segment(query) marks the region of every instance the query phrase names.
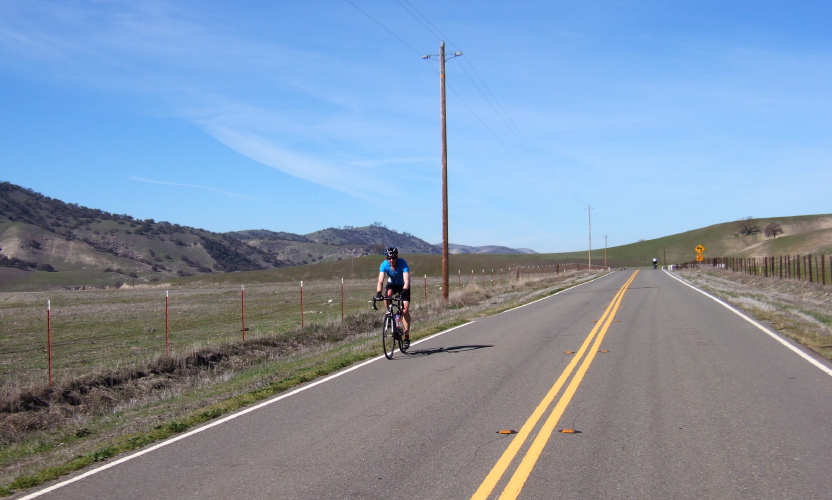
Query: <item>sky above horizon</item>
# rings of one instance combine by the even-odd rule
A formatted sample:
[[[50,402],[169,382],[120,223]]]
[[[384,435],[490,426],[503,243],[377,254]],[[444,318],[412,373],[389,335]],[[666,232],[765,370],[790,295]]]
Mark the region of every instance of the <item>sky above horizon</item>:
[[[305,234],[326,228],[378,224],[436,243],[441,243],[441,157],[438,53],[440,42],[446,43],[449,241],[465,245],[499,245],[545,252],[586,251],[591,218],[592,248],[612,247],[748,217],[771,217],[831,213],[829,189],[832,184],[832,34],[832,3],[825,1],[781,2],[542,1],[498,2],[407,0],[214,1],[0,1],[0,178],[60,200],[114,213],[224,232],[256,228]]]

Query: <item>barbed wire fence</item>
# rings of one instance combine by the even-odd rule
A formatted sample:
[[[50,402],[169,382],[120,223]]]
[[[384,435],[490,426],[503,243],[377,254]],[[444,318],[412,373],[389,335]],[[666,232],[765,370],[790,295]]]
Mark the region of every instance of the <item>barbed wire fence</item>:
[[[310,281],[183,288],[150,285],[105,289],[84,287],[45,292],[7,292],[0,295],[0,391],[7,392],[23,386],[43,384],[99,371],[134,365],[177,352],[230,342],[249,340],[324,323],[344,320],[346,316],[368,309],[377,279],[343,279]],[[571,263],[533,266],[517,266],[500,269],[458,270],[456,283],[450,285],[459,289],[471,286],[494,289],[529,279],[591,269],[587,264]],[[441,277],[411,276],[411,300],[414,305],[441,298]]]
[[[765,257],[718,257],[708,258],[701,261],[691,261],[674,266],[680,268],[694,268],[707,266],[711,268],[728,270],[756,276],[803,281],[824,285],[832,285],[832,255],[820,255],[806,254],[804,255],[785,255]]]

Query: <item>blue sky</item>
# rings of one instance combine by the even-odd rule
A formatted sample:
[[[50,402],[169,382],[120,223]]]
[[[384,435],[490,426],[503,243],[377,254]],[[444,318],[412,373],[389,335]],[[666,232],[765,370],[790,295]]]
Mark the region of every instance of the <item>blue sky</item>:
[[[441,169],[438,59],[419,56],[438,53],[440,41],[465,55],[447,61],[450,242],[460,244],[524,247],[547,253],[587,249],[587,206],[591,206],[593,248],[621,245],[742,218],[830,213],[832,177],[832,2],[693,1],[559,1],[489,2],[417,0],[202,1],[0,0],[0,178],[61,200],[113,212],[219,231],[266,229],[304,234],[329,227],[364,226],[376,222],[438,244],[441,240]]]

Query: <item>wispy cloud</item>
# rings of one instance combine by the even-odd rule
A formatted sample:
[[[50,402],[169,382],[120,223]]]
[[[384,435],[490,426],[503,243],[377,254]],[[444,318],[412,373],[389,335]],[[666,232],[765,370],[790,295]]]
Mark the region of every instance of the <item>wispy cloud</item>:
[[[237,193],[226,191],[215,187],[192,184],[170,182],[148,179],[136,176],[130,176],[129,179],[135,181],[170,186],[204,190],[216,193],[224,196],[244,199],[254,201],[266,201],[264,200]]]
[[[371,200],[382,193],[374,180],[373,176],[359,170],[349,169],[342,165],[338,165],[326,160],[294,151],[256,132],[214,124],[203,124],[206,131],[212,136],[233,150],[262,164],[279,170],[291,176],[346,193],[359,198]]]
[[[348,164],[360,167],[366,167],[370,168],[383,167],[392,165],[403,164],[434,163],[438,160],[433,157],[426,157],[424,158],[389,158],[370,160],[357,160],[349,161]]]
[[[227,28],[208,24],[195,13],[159,0],[145,3],[113,2],[92,3],[83,8],[49,2],[49,8],[17,6],[15,19],[0,22],[0,49],[19,54],[15,59],[23,66],[32,66],[31,61],[56,70],[37,76],[70,80],[72,84],[134,95],[169,114],[191,122],[229,148],[260,163],[300,179],[364,199],[377,199],[382,193],[375,180],[374,168],[391,162],[382,160],[350,161],[355,158],[372,158],[376,153],[357,141],[349,142],[350,135],[378,127],[368,127],[361,108],[377,105],[365,102],[360,89],[352,80],[336,76],[368,73],[349,61],[331,58],[324,53],[290,48],[273,42],[264,43]],[[166,183],[133,177],[133,180],[208,190],[227,196],[242,196],[206,186]],[[344,81],[335,88],[319,82],[334,80]]]

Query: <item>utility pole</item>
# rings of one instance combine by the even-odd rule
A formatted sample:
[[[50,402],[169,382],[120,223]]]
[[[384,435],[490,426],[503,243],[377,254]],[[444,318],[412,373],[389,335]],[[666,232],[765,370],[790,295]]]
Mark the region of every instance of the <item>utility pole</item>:
[[[592,247],[591,228],[591,212],[592,208],[593,207],[589,206],[587,207],[588,213],[588,228],[589,240],[588,263],[589,268],[591,271],[591,251]]]
[[[442,247],[442,293],[443,299],[446,303],[449,298],[449,259],[448,214],[447,169],[447,147],[446,114],[445,73],[445,63],[446,61],[444,40],[440,44],[440,52],[439,56],[440,68],[440,102],[441,136],[442,176],[442,232],[443,236]],[[449,59],[462,55],[462,52],[455,52]],[[433,56],[427,55],[422,59],[429,59]]]
[[[442,233],[443,237],[442,248],[442,293],[443,299],[446,303],[449,298],[449,245],[448,212],[447,169],[447,147],[446,114],[445,71],[445,45],[443,40],[440,44],[440,80],[441,134],[442,178]]]
[[[604,268],[607,269],[607,240],[608,236],[606,234],[605,236],[605,240],[604,259]]]

